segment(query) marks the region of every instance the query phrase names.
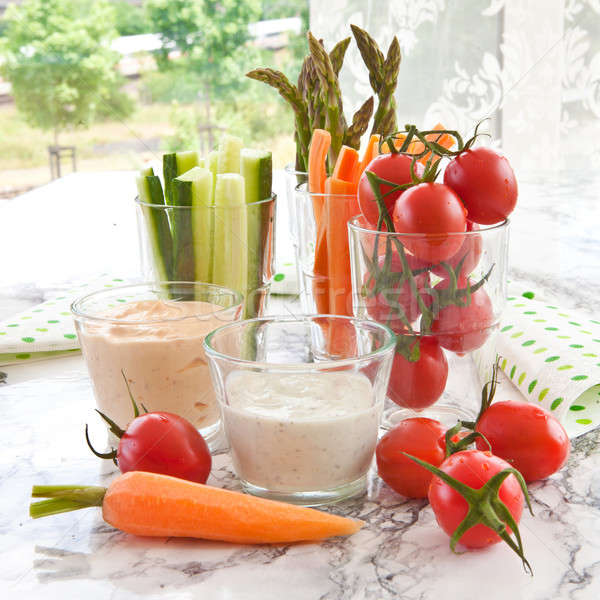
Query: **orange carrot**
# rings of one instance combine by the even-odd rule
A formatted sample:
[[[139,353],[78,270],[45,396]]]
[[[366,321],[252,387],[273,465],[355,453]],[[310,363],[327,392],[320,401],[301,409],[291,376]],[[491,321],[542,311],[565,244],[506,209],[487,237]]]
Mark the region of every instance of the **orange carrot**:
[[[326,201],[324,214],[326,215],[327,228],[328,272],[329,278],[329,314],[352,315],[349,245],[348,241],[347,222],[360,211],[356,197],[356,183],[330,178],[325,181]]]
[[[326,161],[327,153],[331,144],[331,136],[328,131],[321,129],[314,129],[309,150],[308,167],[308,186],[309,192],[321,194],[324,192],[324,185],[327,174],[326,167]]]
[[[359,165],[356,180],[358,181],[362,175],[368,165],[379,153],[379,143],[380,137],[378,133],[371,135],[364,153]]]
[[[78,486],[34,486],[32,496],[37,497],[49,497],[53,499],[31,504],[30,515],[37,517],[92,506],[102,506],[103,520],[122,531],[140,536],[189,537],[246,544],[279,543],[323,539],[329,537],[353,534],[361,528],[362,522],[307,508],[259,498],[236,492],[153,473],[131,471],[117,477],[107,488]]]
[[[317,236],[315,250],[315,258],[313,272],[314,276],[312,284],[317,313],[328,313],[329,301],[327,281],[327,252],[326,227],[323,221],[323,214],[324,196],[314,195],[312,201]],[[323,194],[326,176],[326,165],[327,155],[331,142],[331,136],[328,131],[321,129],[315,129],[312,136],[309,154],[308,189],[311,194]]]
[[[454,143],[453,137],[447,134],[431,134],[425,135],[425,138],[429,141],[436,142],[447,149],[451,148]],[[422,163],[425,164],[431,155],[431,151],[418,160]],[[444,130],[445,128],[440,122],[433,127],[434,130]],[[422,143],[419,143],[421,150],[422,152],[423,148]]]

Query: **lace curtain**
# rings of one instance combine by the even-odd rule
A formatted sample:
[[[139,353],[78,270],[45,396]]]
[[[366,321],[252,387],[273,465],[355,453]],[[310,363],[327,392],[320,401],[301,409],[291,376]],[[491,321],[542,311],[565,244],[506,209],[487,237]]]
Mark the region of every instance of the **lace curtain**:
[[[495,145],[501,146],[518,172],[599,168],[600,164],[600,0],[326,0],[310,0],[310,29],[330,47],[334,42],[351,34],[349,24],[354,23],[368,30],[385,53],[393,35],[398,37],[402,50],[402,61],[396,98],[399,124],[413,123],[425,128],[439,122],[468,134],[479,120],[489,117],[487,128],[493,135]],[[371,92],[367,73],[356,46],[352,44],[340,76],[346,113],[350,115]]]

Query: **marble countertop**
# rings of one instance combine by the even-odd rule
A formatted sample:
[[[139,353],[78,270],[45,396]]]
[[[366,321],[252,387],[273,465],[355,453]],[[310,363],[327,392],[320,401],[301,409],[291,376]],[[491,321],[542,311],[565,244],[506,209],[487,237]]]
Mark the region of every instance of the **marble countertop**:
[[[525,512],[520,524],[525,550],[535,576],[526,575],[519,560],[505,544],[456,556],[450,552],[446,535],[437,527],[433,513],[424,501],[408,501],[395,494],[371,472],[368,495],[330,507],[333,512],[363,519],[367,526],[350,538],[283,546],[245,546],[190,540],[137,538],[119,532],[104,523],[96,508],[33,521],[28,516],[29,493],[32,483],[107,483],[111,476],[87,450],[83,434],[84,423],[95,421],[93,393],[81,356],[74,356],[40,363],[1,369],[8,372],[8,384],[0,386],[0,412],[3,431],[0,458],[0,589],[2,598],[69,598],[108,599],[143,598],[278,599],[432,599],[436,598],[549,600],[554,599],[592,600],[600,597],[600,429],[575,439],[567,467],[547,480],[530,485],[534,517]],[[535,290],[537,294],[590,315],[597,313],[600,294],[600,209],[597,201],[600,179],[583,176],[576,181],[541,177],[523,182],[511,234],[511,279]],[[226,451],[216,455],[210,484],[237,489]],[[12,295],[0,296],[0,309],[6,314],[28,300],[13,289]],[[517,394],[507,386],[502,393]]]

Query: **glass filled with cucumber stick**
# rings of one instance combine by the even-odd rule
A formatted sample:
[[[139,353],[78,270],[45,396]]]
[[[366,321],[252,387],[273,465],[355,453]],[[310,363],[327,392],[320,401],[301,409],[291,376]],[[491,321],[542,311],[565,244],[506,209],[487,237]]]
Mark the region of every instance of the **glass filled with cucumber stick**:
[[[216,149],[203,158],[193,151],[165,154],[162,158],[162,177],[151,167],[143,168],[137,176],[138,229],[141,243],[142,269],[145,278],[160,281],[196,281],[217,284],[240,292],[244,297],[244,318],[261,316],[265,310],[273,272],[274,254],[274,235],[276,196],[272,192],[272,157],[270,151],[244,148],[241,138],[225,135]]]

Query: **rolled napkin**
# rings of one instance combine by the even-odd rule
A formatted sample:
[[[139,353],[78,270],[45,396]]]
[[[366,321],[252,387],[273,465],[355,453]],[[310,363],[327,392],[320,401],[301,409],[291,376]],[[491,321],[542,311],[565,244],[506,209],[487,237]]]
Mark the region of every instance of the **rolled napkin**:
[[[104,276],[95,281],[78,285],[40,304],[0,322],[0,366],[7,366],[32,361],[59,357],[79,351],[79,344],[70,310],[70,306],[75,298],[98,289],[123,285],[124,279]]]
[[[575,437],[600,425],[600,322],[548,303],[524,296],[513,296],[508,298],[507,306],[501,322],[498,346],[501,369],[529,402],[536,403],[551,411],[562,422],[570,437]]]

